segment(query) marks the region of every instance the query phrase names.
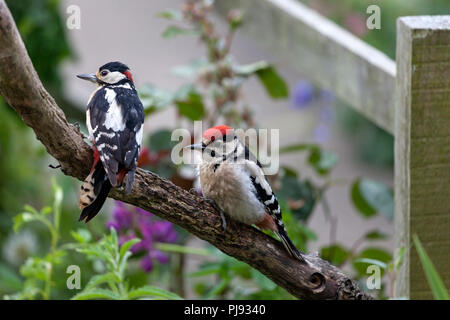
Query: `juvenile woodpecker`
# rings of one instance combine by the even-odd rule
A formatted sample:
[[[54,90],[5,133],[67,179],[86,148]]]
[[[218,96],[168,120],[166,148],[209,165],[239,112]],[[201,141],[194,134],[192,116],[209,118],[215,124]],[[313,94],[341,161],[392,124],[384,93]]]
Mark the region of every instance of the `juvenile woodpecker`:
[[[202,137],[202,143],[188,146],[191,150],[198,150],[202,152],[202,161],[200,165],[200,183],[203,195],[208,199],[212,200],[221,213],[225,212],[231,218],[249,225],[255,225],[262,229],[268,229],[277,234],[290,255],[303,262],[305,261],[301,253],[294,245],[288,236],[282,220],[282,215],[279,203],[269,184],[259,161],[237,137],[229,126],[221,125],[206,130]]]
[[[111,188],[121,186],[126,175],[125,193],[130,194],[132,187],[142,140],[144,116],[143,106],[136,91],[131,73],[127,66],[119,62],[110,62],[100,67],[96,74],[83,74],[77,75],[78,78],[96,83],[97,87],[91,95],[88,101],[86,113],[86,123],[92,143],[94,152],[94,162],[90,173],[82,184],[80,193],[79,206],[82,211],[79,220],[87,222],[97,215],[104,203]]]

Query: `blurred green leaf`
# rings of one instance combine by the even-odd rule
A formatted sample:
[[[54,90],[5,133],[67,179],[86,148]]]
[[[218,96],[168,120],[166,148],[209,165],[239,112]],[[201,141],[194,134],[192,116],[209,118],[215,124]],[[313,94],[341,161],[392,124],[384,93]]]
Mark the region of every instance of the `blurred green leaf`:
[[[100,285],[105,283],[112,282],[120,282],[120,280],[115,273],[111,272],[103,274],[93,276],[86,285],[83,291],[83,292],[87,292]]]
[[[233,68],[234,72],[241,76],[245,76],[245,77],[254,75],[256,72],[261,71],[270,67],[269,63],[265,61],[260,61],[245,65],[233,66]]]
[[[177,66],[172,68],[172,73],[177,76],[185,78],[194,78],[198,73],[201,70],[208,66],[208,61],[204,58],[199,58],[193,60],[186,65]]]
[[[134,245],[142,241],[140,240],[142,239],[136,238],[132,239],[131,239],[122,244],[122,245],[120,248],[120,259],[123,259],[125,256],[126,252],[128,252],[131,248]]]
[[[200,33],[199,32],[195,30],[182,28],[174,25],[171,25],[166,28],[162,35],[164,39],[165,38],[173,38],[182,35],[197,35]]]
[[[298,144],[296,144],[285,146],[280,148],[279,153],[281,154],[285,153],[289,153],[303,151],[311,151],[316,148],[318,148],[318,146],[314,144],[302,143]]]
[[[263,289],[268,290],[274,290],[277,286],[275,283],[260,272],[257,270],[252,268],[251,271],[252,277],[255,282]]]
[[[421,243],[417,235],[415,233],[413,236],[413,240],[418,254],[424,271],[433,294],[434,298],[437,300],[450,300],[450,298],[447,289],[446,289],[442,280],[436,270],[433,263],[426,252]]]
[[[370,265],[376,265],[383,269],[385,269],[387,268],[387,264],[381,261],[375,259],[365,258],[354,259],[354,263],[362,263]]]
[[[308,159],[308,161],[316,171],[319,175],[325,175],[329,173],[334,167],[338,161],[338,156],[335,154],[324,150],[320,148],[313,148]]]
[[[337,244],[333,244],[333,245],[322,247],[320,252],[320,256],[331,263],[338,266],[344,263],[350,255],[350,252],[341,245]]]
[[[122,298],[118,294],[112,291],[104,289],[96,288],[89,290],[76,294],[71,300],[83,300],[100,299],[119,300]]]
[[[269,67],[260,69],[255,72],[261,82],[265,88],[270,97],[274,99],[283,99],[288,98],[289,94],[288,87],[284,80],[277,72],[274,67],[270,66]]]
[[[171,300],[182,300],[182,298],[176,294],[157,287],[149,285],[147,285],[140,288],[135,289],[131,291],[128,294],[129,299],[133,299],[141,297],[154,297],[166,299]]]
[[[152,152],[165,151],[170,151],[175,144],[177,142],[171,140],[172,133],[171,130],[167,129],[161,129],[151,134],[150,138],[149,139],[149,148]]]
[[[195,89],[193,86],[187,85],[178,90],[176,94],[176,99],[175,103],[177,107],[180,114],[193,121],[200,120],[205,116],[205,112],[202,97]]]
[[[213,274],[217,274],[219,273],[221,269],[220,265],[216,264],[212,264],[214,265],[208,265],[200,267],[198,270],[189,274],[189,277],[199,277]]]
[[[172,104],[173,100],[173,94],[166,90],[160,89],[155,86],[150,84],[147,84],[139,88],[138,93],[139,91],[139,96],[142,102],[144,107],[144,111],[146,115],[149,115],[162,110],[166,107]]]
[[[90,231],[86,229],[78,229],[77,231],[73,231],[72,229],[71,233],[72,237],[79,243],[88,243],[92,238]]]
[[[288,175],[284,175],[281,180],[281,189],[277,193],[278,198],[283,201],[288,205],[293,202],[305,202],[297,207],[290,208],[290,209],[297,219],[304,221],[308,219],[311,214],[316,202],[315,190],[313,184],[308,180],[299,181],[297,178]]]
[[[209,251],[201,248],[189,247],[181,245],[166,243],[155,243],[155,249],[162,251],[169,252],[173,252],[187,254],[193,254],[197,255],[208,256],[210,255]]]
[[[175,21],[182,21],[183,19],[183,15],[181,11],[172,9],[168,9],[170,10],[166,10],[159,13],[158,14],[157,16],[163,18]]]
[[[36,214],[28,212],[24,212],[14,216],[13,221],[13,228],[14,232],[18,232],[23,225],[29,222],[34,221],[41,221],[43,220],[39,214]]]
[[[0,290],[4,292],[6,291],[8,292],[19,291],[22,289],[23,285],[21,278],[9,267],[6,265],[2,263],[0,263]]]
[[[388,235],[377,230],[373,230],[366,233],[365,238],[367,240],[379,240],[386,239],[389,237]]]
[[[371,217],[377,213],[381,213],[391,220],[393,219],[393,215],[394,199],[392,190],[382,183],[373,180],[360,178],[353,183],[351,190],[351,196],[353,203],[360,213],[365,217]]]
[[[371,247],[365,249],[360,253],[353,259],[353,266],[360,276],[367,276],[366,270],[370,263],[365,263],[360,261],[363,259],[370,259],[380,261],[385,264],[389,263],[392,259],[391,253],[385,250],[380,248]],[[381,272],[384,274],[384,268]],[[360,262],[354,262],[359,260]]]

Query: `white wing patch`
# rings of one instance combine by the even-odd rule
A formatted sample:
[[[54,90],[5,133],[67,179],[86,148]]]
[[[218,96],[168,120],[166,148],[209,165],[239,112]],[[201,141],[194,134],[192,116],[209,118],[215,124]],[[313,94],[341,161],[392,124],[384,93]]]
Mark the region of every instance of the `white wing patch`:
[[[116,94],[114,90],[106,88],[105,91],[105,97],[110,105],[105,117],[105,121],[104,125],[107,129],[111,129],[117,132],[125,130],[125,123],[123,119],[122,111],[116,100]]]
[[[272,195],[272,190],[269,184],[265,178],[263,170],[254,162],[253,161],[245,160],[245,164],[247,169],[249,172],[249,174],[255,178],[255,182],[261,185],[262,189],[263,188],[267,195]],[[272,204],[275,200],[273,199],[272,199],[267,202],[271,201]]]
[[[143,125],[142,123],[139,130],[136,134],[136,142],[138,146],[141,146],[143,134]]]

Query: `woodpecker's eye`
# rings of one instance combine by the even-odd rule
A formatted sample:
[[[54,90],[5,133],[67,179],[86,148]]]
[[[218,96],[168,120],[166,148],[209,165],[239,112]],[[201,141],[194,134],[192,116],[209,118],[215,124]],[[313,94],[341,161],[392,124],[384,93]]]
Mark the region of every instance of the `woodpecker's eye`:
[[[210,153],[211,157],[215,157],[215,151],[213,150],[212,149]]]
[[[108,71],[106,70],[104,70],[100,73],[102,77],[106,76],[108,73]]]

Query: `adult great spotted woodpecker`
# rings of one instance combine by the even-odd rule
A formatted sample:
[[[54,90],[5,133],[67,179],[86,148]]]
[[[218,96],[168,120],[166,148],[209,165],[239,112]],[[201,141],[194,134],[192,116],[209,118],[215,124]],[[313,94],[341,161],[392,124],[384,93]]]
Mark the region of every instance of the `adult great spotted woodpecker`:
[[[282,215],[279,203],[269,184],[259,161],[237,137],[229,126],[220,125],[206,130],[202,137],[202,143],[191,145],[185,148],[202,151],[202,161],[200,165],[200,183],[203,195],[208,199],[212,200],[213,204],[219,211],[225,224],[224,213],[236,220],[249,225],[255,225],[262,229],[268,229],[277,234],[290,255],[300,261],[305,262],[302,254],[294,245],[288,236],[282,220]]]
[[[82,211],[79,220],[87,222],[96,216],[105,202],[111,188],[121,186],[126,175],[125,190],[127,194],[131,192],[142,140],[144,117],[144,110],[135,88],[130,70],[127,66],[119,62],[110,62],[100,67],[96,74],[83,74],[77,75],[78,78],[95,83],[97,87],[89,98],[86,113],[86,123],[93,146],[94,154],[94,162],[90,173],[82,184],[79,201],[79,206]]]

